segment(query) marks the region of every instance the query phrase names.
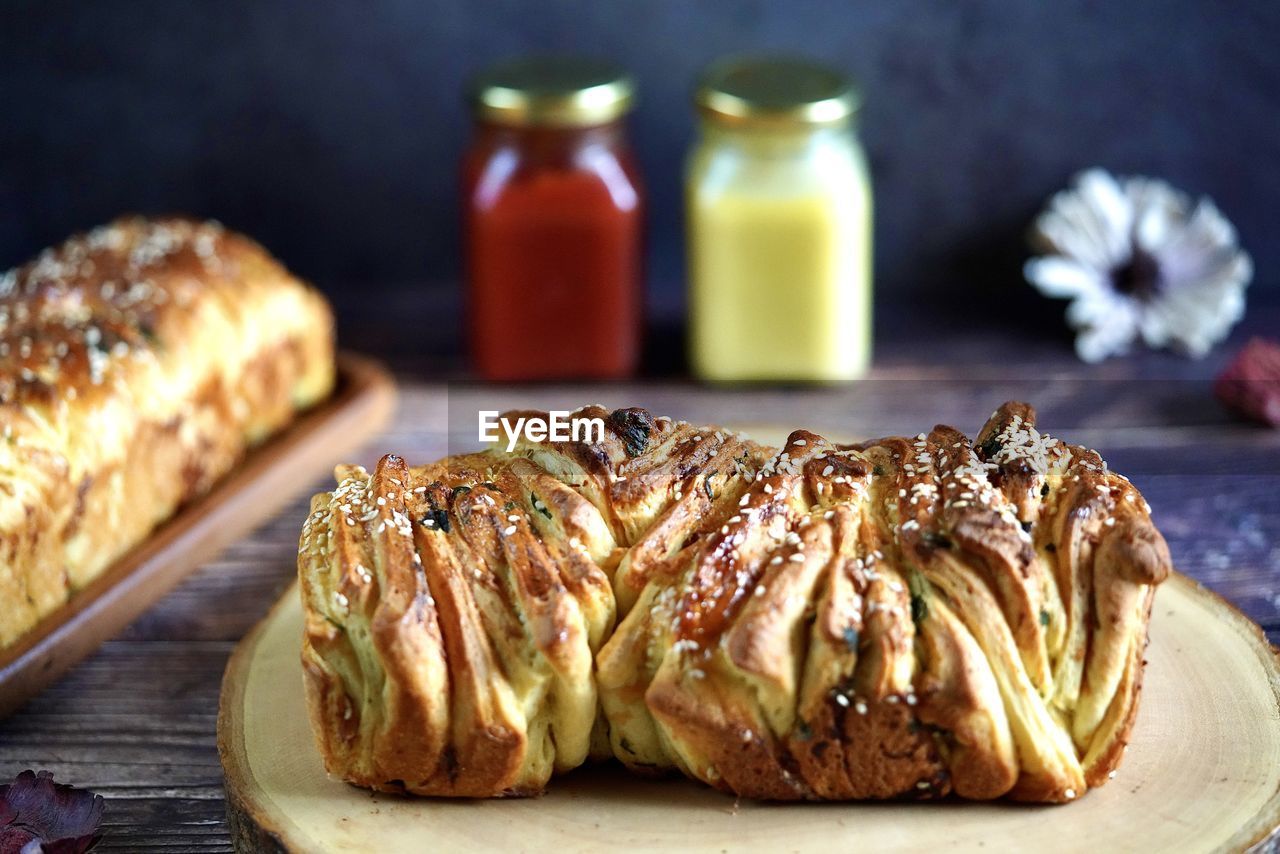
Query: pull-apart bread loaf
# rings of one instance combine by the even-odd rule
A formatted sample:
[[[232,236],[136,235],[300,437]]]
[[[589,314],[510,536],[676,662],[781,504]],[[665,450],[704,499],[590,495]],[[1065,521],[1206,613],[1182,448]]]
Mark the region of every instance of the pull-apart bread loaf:
[[[51,248],[27,265],[0,276],[0,648],[12,643],[174,512],[184,501],[206,490],[236,463],[247,447],[282,427],[299,410],[327,396],[333,381],[332,318],[322,296],[293,277],[256,244],[211,222],[123,219]]]
[[[312,725],[329,772],[362,786],[417,794],[479,797],[538,793],[552,774],[610,755],[640,773],[674,769],[725,791],[765,800],[964,796],[1064,803],[1105,782],[1119,763],[1137,707],[1153,588],[1170,572],[1169,553],[1139,492],[1091,451],[1038,433],[1032,408],[1011,402],[998,409],[974,441],[952,428],[849,446],[798,429],[781,449],[765,448],[731,432],[653,417],[643,410],[580,409],[608,425],[603,442],[530,442],[410,468],[399,456],[385,456],[372,474],[358,467],[338,468],[338,489],[315,497],[300,539],[299,568],[306,621],[303,657]]]

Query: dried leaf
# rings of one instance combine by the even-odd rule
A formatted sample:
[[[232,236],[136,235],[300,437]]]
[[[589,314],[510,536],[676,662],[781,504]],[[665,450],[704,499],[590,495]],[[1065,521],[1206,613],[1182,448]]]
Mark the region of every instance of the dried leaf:
[[[1253,338],[1219,376],[1214,387],[1215,394],[1221,403],[1237,415],[1275,427],[1280,427],[1280,343],[1260,338]]]
[[[10,783],[0,787],[0,854],[78,854],[89,851],[101,837],[98,831],[104,809],[104,800],[90,791],[54,783],[51,772],[25,770]]]

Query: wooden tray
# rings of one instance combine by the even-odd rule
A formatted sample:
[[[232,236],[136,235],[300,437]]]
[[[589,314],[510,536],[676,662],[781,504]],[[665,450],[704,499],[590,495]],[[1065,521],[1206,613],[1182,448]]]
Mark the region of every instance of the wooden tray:
[[[384,368],[373,360],[349,354],[339,354],[336,390],[330,399],[302,415],[293,425],[250,453],[242,463],[207,494],[187,506],[35,628],[14,646],[0,650],[0,718],[43,689],[133,620],[186,576],[231,542],[249,532],[276,511],[383,424],[394,408],[395,384]]]
[[[233,653],[223,682],[218,732],[233,840],[238,851],[495,851],[552,850],[560,854],[601,849],[707,851],[844,850],[877,851],[999,850],[1056,851],[1207,851],[1244,849],[1269,837],[1280,823],[1280,661],[1257,627],[1234,608],[1187,577],[1176,574],[1157,592],[1141,709],[1125,761],[1110,784],[1069,805],[1049,807],[996,803],[765,804],[737,800],[684,780],[643,782],[610,765],[581,770],[553,781],[549,794],[539,799],[475,801],[415,799],[369,793],[328,778],[312,741],[303,695],[300,656],[302,617],[297,587],[289,591]]]

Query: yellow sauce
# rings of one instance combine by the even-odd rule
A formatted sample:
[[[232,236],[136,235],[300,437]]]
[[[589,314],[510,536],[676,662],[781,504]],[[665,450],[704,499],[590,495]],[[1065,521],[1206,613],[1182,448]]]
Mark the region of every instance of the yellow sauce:
[[[862,153],[852,135],[845,129],[812,129],[782,133],[708,127],[690,162],[687,199],[691,288],[691,357],[697,375],[715,381],[835,381],[862,376],[869,364],[871,343],[871,192]]]

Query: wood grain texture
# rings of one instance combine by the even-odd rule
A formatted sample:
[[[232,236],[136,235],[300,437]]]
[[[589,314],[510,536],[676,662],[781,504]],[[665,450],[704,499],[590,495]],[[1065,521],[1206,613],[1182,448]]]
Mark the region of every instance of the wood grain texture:
[[[71,668],[107,638],[115,635],[195,568],[256,525],[263,514],[271,514],[287,501],[290,494],[328,467],[334,451],[351,448],[388,418],[395,397],[390,378],[377,363],[362,357],[340,355],[337,382],[331,398],[302,415],[284,431],[250,453],[233,472],[154,531],[147,540],[129,552],[14,644],[0,651],[0,717],[7,713]]]
[[[1280,819],[1280,660],[1252,622],[1184,576],[1175,575],[1157,592],[1141,711],[1117,779],[1066,806],[984,803],[763,804],[735,799],[683,780],[639,781],[614,764],[588,768],[555,780],[543,798],[471,802],[376,795],[328,778],[313,742],[301,691],[302,669],[297,649],[303,613],[294,587],[233,654],[222,688],[219,743],[238,851],[356,852],[430,850],[510,851],[516,839],[525,850],[592,851],[602,838],[629,851],[738,851],[815,850],[829,846],[900,851],[1011,849],[1070,852],[1101,846],[1110,851],[1176,850],[1190,852],[1244,849],[1270,837]]]
[[[488,389],[415,379],[440,375],[439,366],[404,373],[398,413],[388,429],[347,458],[371,465],[382,451],[397,450],[413,463],[474,445],[477,404],[490,408],[594,402],[645,406],[676,416],[702,421],[787,422],[850,433],[915,432],[943,420],[972,432],[1001,400],[1020,395],[1038,403],[1044,427],[1067,440],[1092,444],[1144,491],[1180,569],[1231,600],[1280,642],[1280,433],[1233,422],[1215,404],[1208,388],[1213,366],[1161,357],[1083,368],[1052,348],[1004,350],[992,338],[925,341],[926,350],[951,353],[949,363],[927,359],[901,343],[888,346],[873,379],[848,388],[761,390],[710,389],[682,382]],[[0,776],[9,777],[25,768],[50,768],[59,778],[98,790],[108,798],[104,851],[229,851],[230,847],[214,734],[218,684],[229,652],[293,579],[298,529],[307,504],[302,495],[191,576],[96,654],[0,724]],[[329,478],[316,478],[313,488],[330,487]]]

